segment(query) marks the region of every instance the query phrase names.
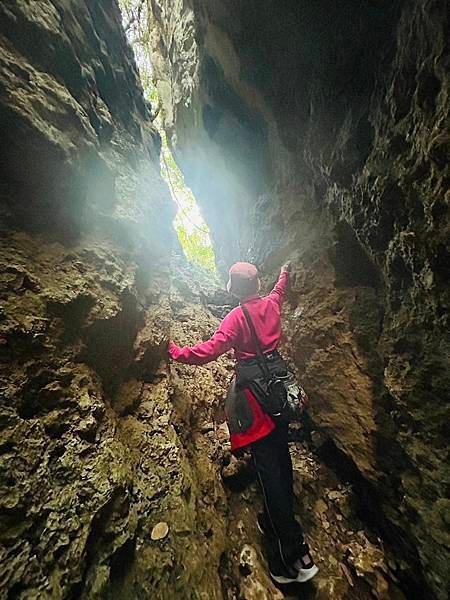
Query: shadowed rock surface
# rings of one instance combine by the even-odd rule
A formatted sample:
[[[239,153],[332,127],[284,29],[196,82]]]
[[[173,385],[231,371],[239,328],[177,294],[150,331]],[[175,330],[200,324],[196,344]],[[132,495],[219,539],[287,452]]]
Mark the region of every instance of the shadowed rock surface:
[[[151,1],[154,65],[171,145],[211,229],[221,271],[237,258],[256,260],[269,287],[284,259],[295,265],[284,317],[286,336],[283,351],[291,357],[312,400],[309,419],[292,431],[297,507],[321,571],[311,585],[277,590],[268,578],[255,521],[260,500],[249,464],[230,455],[222,399],[233,367],[228,356],[202,369],[164,362],[168,335],[181,344],[208,338],[232,301],[207,275],[186,264],[171,226],[175,210],[159,171],[160,138],[152,122],[115,0],[2,1],[0,12],[0,599],[222,599],[328,598],[359,599],[447,598],[450,507],[446,458],[448,443],[448,246],[448,20],[443,1],[390,3],[260,2]]]

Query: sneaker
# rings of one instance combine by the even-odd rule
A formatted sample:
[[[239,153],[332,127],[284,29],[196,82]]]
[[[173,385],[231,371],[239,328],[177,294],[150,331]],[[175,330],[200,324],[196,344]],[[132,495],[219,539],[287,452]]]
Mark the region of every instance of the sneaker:
[[[318,568],[315,564],[313,560],[309,551],[294,563],[294,568],[298,571],[297,580],[295,581],[302,583],[306,582],[313,578],[318,572]]]
[[[282,584],[295,583],[293,582],[302,583],[307,582],[315,576],[318,572],[318,568],[315,564],[312,558],[307,544],[303,544],[302,551],[304,552],[303,556],[294,563],[293,568],[285,571],[277,575],[269,571],[272,578],[278,583]],[[260,512],[257,516],[257,527],[261,534],[266,536],[268,533],[268,524],[264,513]],[[293,574],[295,570],[296,575]]]
[[[292,568],[290,569],[286,569],[279,573],[280,574],[275,574],[269,571],[271,577],[276,583],[281,584],[289,584],[298,582],[298,572],[296,568]]]

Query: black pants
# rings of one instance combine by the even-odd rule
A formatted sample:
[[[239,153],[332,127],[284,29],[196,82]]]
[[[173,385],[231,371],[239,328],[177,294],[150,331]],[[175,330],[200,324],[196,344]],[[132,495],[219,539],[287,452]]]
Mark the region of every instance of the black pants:
[[[305,548],[302,528],[294,516],[293,509],[293,478],[292,463],[288,445],[288,424],[279,424],[271,434],[251,445],[251,453],[262,493],[264,504],[264,528],[266,533],[264,539],[270,571],[275,574],[279,574],[289,568],[300,556],[304,554]]]

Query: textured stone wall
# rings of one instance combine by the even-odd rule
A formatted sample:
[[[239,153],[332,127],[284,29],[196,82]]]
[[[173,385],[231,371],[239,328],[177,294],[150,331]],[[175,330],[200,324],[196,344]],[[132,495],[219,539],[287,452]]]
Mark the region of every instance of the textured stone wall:
[[[210,226],[223,270],[236,258],[257,260],[267,281],[271,283],[281,262],[290,257],[295,265],[287,313],[287,347],[312,398],[311,417],[321,431],[323,451],[338,457],[335,465],[351,477],[359,491],[362,510],[411,571],[398,569],[411,597],[447,597],[449,536],[448,465],[448,288],[449,30],[446,3],[441,0],[396,3],[268,2],[214,2],[153,0],[155,68],[166,117],[166,127],[176,156]]]
[[[140,545],[150,554],[158,547],[149,534],[192,473],[181,442],[170,423],[172,410],[166,372],[160,365],[171,320],[168,291],[170,254],[177,246],[171,224],[174,213],[167,189],[158,172],[159,138],[150,121],[131,52],[120,25],[120,14],[115,2],[48,1],[26,2],[5,0],[0,6],[0,112],[1,134],[0,163],[0,282],[0,598],[85,598],[126,597],[119,592]],[[165,572],[155,556],[155,574]],[[129,597],[143,597],[131,585]],[[145,568],[152,570],[150,557]]]
[[[75,0],[27,2],[7,0],[0,5],[0,390],[0,599],[148,599],[248,597],[281,598],[267,576],[257,546],[255,488],[250,502],[233,504],[220,476],[221,467],[230,465],[228,479],[234,476],[221,401],[230,375],[230,359],[196,371],[182,364],[168,368],[164,357],[169,331],[181,343],[208,337],[217,326],[224,302],[223,295],[181,257],[171,223],[175,210],[159,173],[159,137],[151,123],[136,74],[135,63],[121,27],[117,3]],[[240,552],[246,546],[245,578],[240,575]],[[360,552],[355,536],[348,536],[356,560]],[[167,535],[155,535],[156,525],[167,524]]]

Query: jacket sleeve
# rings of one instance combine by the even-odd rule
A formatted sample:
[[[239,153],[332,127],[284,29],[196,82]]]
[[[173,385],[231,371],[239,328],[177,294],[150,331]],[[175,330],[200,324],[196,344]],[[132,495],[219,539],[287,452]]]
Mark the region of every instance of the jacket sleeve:
[[[283,302],[286,290],[289,277],[289,273],[286,271],[281,272],[277,282],[272,290],[268,296],[273,299],[281,306],[282,302]]]
[[[179,347],[172,342],[169,343],[168,352],[171,358],[176,361],[188,364],[197,365],[202,365],[214,360],[232,348],[237,338],[237,329],[235,319],[231,312],[222,322],[219,327],[210,339],[192,346]]]

